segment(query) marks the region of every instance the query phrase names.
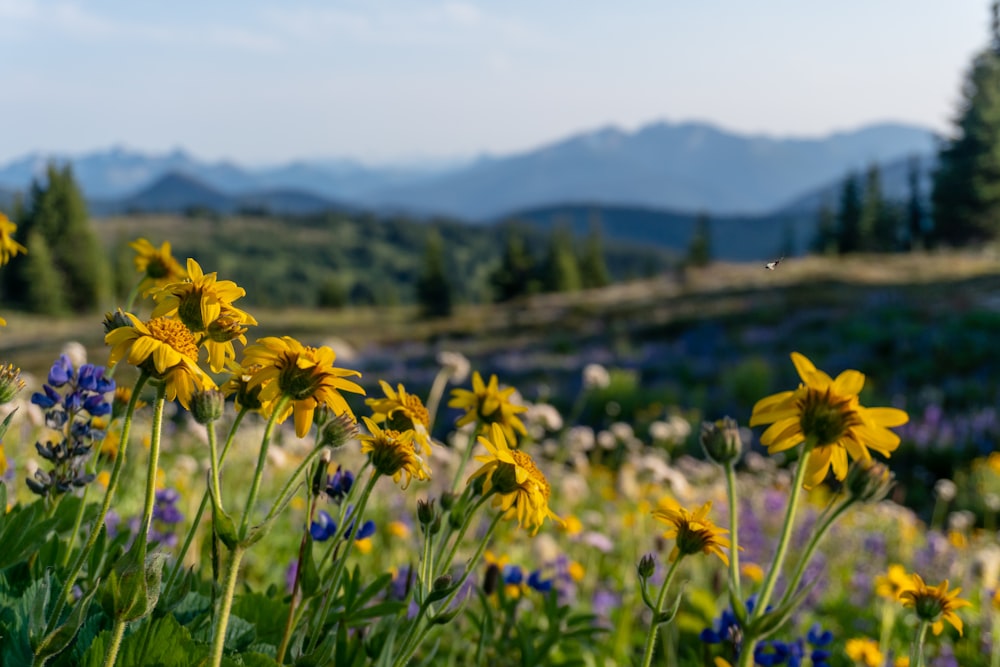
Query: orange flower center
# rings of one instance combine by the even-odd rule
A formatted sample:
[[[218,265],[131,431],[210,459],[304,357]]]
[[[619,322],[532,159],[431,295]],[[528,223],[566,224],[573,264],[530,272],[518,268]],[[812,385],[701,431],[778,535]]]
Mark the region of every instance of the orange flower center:
[[[177,320],[160,317],[153,319],[146,323],[152,337],[168,345],[181,354],[196,362],[198,358],[198,346],[192,333],[183,323]]]

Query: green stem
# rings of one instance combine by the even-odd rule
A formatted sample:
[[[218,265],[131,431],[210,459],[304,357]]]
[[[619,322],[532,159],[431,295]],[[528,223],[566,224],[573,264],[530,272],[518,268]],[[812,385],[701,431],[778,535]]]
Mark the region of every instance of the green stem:
[[[895,622],[895,605],[892,601],[882,605],[882,613],[880,633],[879,649],[882,654],[887,656],[892,632]],[[997,651],[994,651],[995,656]],[[992,666],[997,667],[997,665]]]
[[[448,515],[442,515],[442,532],[437,538],[437,546],[435,549],[434,562],[440,562],[442,556],[446,547],[447,543],[454,531],[450,518],[451,513],[455,508],[464,508],[472,491],[471,485],[467,485],[463,492],[453,504],[451,509],[448,510]]]
[[[111,640],[103,663],[103,667],[112,667],[115,665],[127,623],[123,618],[117,618],[114,623],[111,635]]]
[[[237,545],[231,552],[224,583],[222,597],[219,602],[219,607],[216,617],[216,625],[212,643],[211,662],[212,667],[220,667],[222,660],[227,627],[233,601],[240,563],[245,552],[243,547]]]
[[[324,449],[315,449],[306,456],[286,482],[278,496],[277,500],[273,504],[263,523],[267,523],[273,519],[275,515],[290,499],[297,489],[297,481],[307,467],[313,463],[322,453]]]
[[[832,525],[854,502],[853,498],[848,498],[825,517],[821,517],[819,525],[814,530],[792,577],[778,605],[781,608],[794,594],[802,578],[813,553],[821,540]]]
[[[140,561],[144,563],[155,500],[156,483],[161,436],[163,411],[164,407],[166,390],[166,383],[162,382],[157,389],[151,429],[151,437],[145,495],[144,508],[140,532],[136,539],[141,540],[139,545],[141,557]]]
[[[351,551],[351,537],[345,540],[344,552],[336,558],[320,611],[310,624],[315,626],[310,643],[309,650],[313,649],[320,636],[327,615],[339,588],[339,580]],[[371,493],[380,474],[374,469],[359,499],[357,507],[348,521],[346,514],[346,505],[334,535],[331,544],[336,545],[345,535],[348,524],[353,523],[356,530],[360,529],[362,516]]]
[[[910,667],[924,667],[924,663],[923,646],[930,623],[922,620],[918,628],[911,647],[910,656]]]
[[[311,485],[307,485],[307,498],[308,508],[304,531],[301,539],[296,572],[289,603],[289,608],[283,633],[276,655],[276,662],[281,665],[288,647],[298,614],[297,600],[302,574],[302,565],[305,559],[306,549],[310,548],[309,532],[316,507],[316,498],[312,493]],[[326,473],[326,463],[321,463],[324,477]]]
[[[465,468],[471,456],[472,451],[478,443],[478,436],[481,430],[482,425],[480,421],[477,421],[470,437],[468,445],[462,455],[461,460],[450,488],[453,493],[461,481],[461,479]]]
[[[100,531],[104,529],[104,521],[116,491],[126,455],[133,416],[141,388],[149,378],[149,374],[143,370],[137,380],[124,419],[120,446],[105,494],[101,509],[90,532],[88,539],[69,572],[61,590],[55,601],[46,629],[46,635],[53,631],[65,606],[79,573],[97,542]]]
[[[393,663],[393,667],[405,667],[416,650],[420,645],[432,626],[428,626],[417,632],[429,608],[429,604],[423,603],[418,611],[402,644],[399,656]],[[452,592],[441,604],[439,610],[446,611],[460,591],[481,557],[505,512],[497,512],[492,521],[486,534],[480,542],[476,552],[468,562],[462,576]]]
[[[733,592],[742,605],[744,601],[741,588],[741,580],[739,564],[738,513],[737,491],[734,461],[727,461],[724,466],[727,485],[730,522],[730,538],[731,544],[729,561],[730,559],[730,584],[733,588]]]
[[[224,512],[221,492],[220,477],[220,459],[218,453],[217,439],[214,422],[211,422],[206,425],[207,434],[209,442],[211,471],[210,478],[211,491],[214,509],[218,512]]]
[[[765,582],[756,602],[753,612],[749,616],[748,621],[751,622],[761,617],[765,612],[782,568],[794,525],[794,521],[801,494],[802,486],[812,447],[811,443],[807,441],[804,446],[796,470],[791,489],[791,493],[783,527],[778,546]],[[738,667],[753,667],[754,660],[753,656],[758,637],[750,632],[745,632],[739,658]]]
[[[72,552],[80,530],[88,496],[91,487],[87,484],[84,488],[79,507],[75,517],[73,527],[69,537],[69,541],[63,553],[61,561],[61,566],[66,568],[69,564],[70,556]]]
[[[434,570],[433,564],[432,547],[433,537],[430,524],[423,526],[425,531],[424,536],[424,543],[421,562],[420,581],[419,586],[426,587],[426,591],[430,591],[430,582],[431,574]]]
[[[247,533],[250,519],[262,479],[263,471],[266,463],[268,450],[272,433],[277,421],[278,416],[282,413],[289,400],[288,396],[282,395],[273,409],[270,417],[266,425],[260,448],[256,469],[241,522],[238,539],[243,540]]]
[[[672,564],[661,587],[653,614],[653,618],[648,631],[641,667],[650,667],[655,648],[656,638],[659,626],[657,619],[662,611],[667,591],[679,565],[683,557],[678,557]]]
[[[464,521],[446,558],[439,563],[439,570],[440,574],[445,574],[452,564],[458,548],[464,535],[468,529],[477,510],[494,494],[492,492],[480,498],[467,514]]]
[[[992,610],[991,627],[991,633],[992,637],[991,648],[991,667],[1000,667],[1000,614],[995,608]]]

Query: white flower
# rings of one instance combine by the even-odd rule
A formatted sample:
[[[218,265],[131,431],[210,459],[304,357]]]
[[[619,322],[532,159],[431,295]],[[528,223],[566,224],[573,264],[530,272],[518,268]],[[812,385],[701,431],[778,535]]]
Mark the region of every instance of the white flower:
[[[557,431],[561,429],[563,425],[563,419],[559,411],[550,404],[542,403],[528,405],[528,410],[523,417],[525,421],[542,426],[546,431]]]
[[[593,363],[589,363],[583,369],[583,384],[585,389],[590,390],[598,389],[598,390],[607,388],[610,384],[611,380],[610,375],[607,369],[599,364]]]
[[[612,434],[618,439],[622,441],[628,441],[634,437],[634,430],[630,424],[623,422],[614,422],[609,428]]]
[[[617,440],[614,435],[614,434],[607,430],[603,430],[598,433],[596,438],[598,446],[606,450],[616,449],[617,444]]]
[[[939,479],[935,484],[934,491],[939,499],[944,502],[950,502],[955,498],[957,491],[957,486],[953,481],[946,479]]]
[[[469,375],[471,368],[470,360],[462,354],[457,352],[442,350],[436,355],[437,361],[449,375],[449,381],[454,384],[460,384],[464,382]]]
[[[68,357],[74,368],[78,369],[87,362],[87,351],[84,345],[75,341],[70,341],[63,346],[61,353]]]
[[[566,445],[571,452],[586,452],[592,450],[596,443],[596,439],[595,434],[592,428],[588,426],[575,426],[570,429],[566,435]]]

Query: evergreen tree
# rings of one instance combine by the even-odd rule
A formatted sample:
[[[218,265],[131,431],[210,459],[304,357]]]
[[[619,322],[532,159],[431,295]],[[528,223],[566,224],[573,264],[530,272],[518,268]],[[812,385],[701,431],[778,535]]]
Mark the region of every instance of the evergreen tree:
[[[998,18],[998,3],[993,2],[992,45],[975,57],[962,90],[963,97],[956,119],[954,136],[942,145],[938,157],[938,167],[934,174],[932,197],[934,223],[933,236],[935,241],[956,245],[993,238],[1000,230],[1000,115],[1000,22]]]
[[[62,302],[75,312],[87,312],[98,308],[107,284],[108,269],[99,244],[90,226],[83,197],[75,182],[71,169],[68,165],[60,169],[54,163],[47,167],[47,183],[34,182],[30,188],[29,201],[19,220],[18,236],[28,238],[35,234],[45,241],[52,265],[63,293]],[[46,305],[31,303],[33,291],[25,289],[28,278],[26,265],[22,264],[9,272],[5,280],[6,291],[17,305],[31,311],[48,310]]]
[[[838,252],[837,222],[836,211],[829,201],[824,200],[817,214],[816,234],[811,248],[814,253],[822,255],[834,255]]]
[[[493,289],[495,301],[501,302],[508,301],[535,291],[535,263],[526,246],[524,238],[516,227],[510,226],[506,232],[500,266],[491,274],[489,282]]]
[[[579,266],[573,245],[573,239],[567,228],[560,224],[553,228],[547,253],[541,268],[541,283],[543,291],[550,292],[559,292],[574,291],[580,289],[582,283]]]
[[[582,254],[579,263],[579,270],[583,287],[588,288],[598,288],[610,284],[611,280],[605,260],[599,224],[592,224],[590,232],[585,242]]]
[[[692,266],[705,266],[709,264],[712,258],[711,235],[710,219],[707,213],[702,212],[697,217],[694,224],[694,228],[688,250],[687,259],[687,263]]]
[[[417,281],[416,289],[417,299],[423,317],[448,317],[452,311],[452,290],[445,267],[445,263],[442,237],[436,228],[428,230],[427,235],[423,269]]]
[[[866,174],[864,194],[860,218],[861,249],[868,252],[892,252],[898,248],[898,222],[895,209],[885,200],[882,189],[881,171],[877,163],[872,163]]]
[[[837,247],[840,254],[856,252],[862,249],[861,220],[861,210],[862,206],[861,195],[856,173],[851,172],[843,182],[837,219]]]
[[[908,194],[906,208],[906,237],[905,247],[911,250],[925,247],[924,213],[923,200],[920,186],[921,168],[919,156],[915,155],[909,159],[907,172]]]
[[[20,266],[19,279],[23,280],[21,304],[30,312],[46,315],[55,316],[66,314],[67,306],[60,276],[55,267],[52,254],[44,236],[38,231],[32,231],[26,239],[30,249]]]

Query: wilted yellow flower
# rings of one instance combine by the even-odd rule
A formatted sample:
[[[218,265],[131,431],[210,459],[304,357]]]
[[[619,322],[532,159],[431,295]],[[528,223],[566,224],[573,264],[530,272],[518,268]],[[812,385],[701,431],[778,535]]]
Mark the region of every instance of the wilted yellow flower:
[[[215,384],[197,364],[197,347],[190,331],[179,321],[156,317],[144,323],[130,313],[125,313],[133,325],[115,329],[105,335],[105,342],[112,346],[108,366],[113,366],[124,358],[131,364],[147,372],[154,378],[166,383],[166,396],[168,400],[178,399],[187,410],[193,392],[197,389],[207,390],[215,388]]]
[[[146,238],[140,238],[129,244],[137,253],[134,259],[134,264],[137,272],[145,274],[137,289],[142,295],[153,289],[163,287],[169,284],[177,282],[185,278],[186,274],[184,270],[172,255],[170,243],[165,241],[158,250]]]
[[[845,647],[845,652],[850,659],[856,662],[861,662],[867,667],[882,667],[884,664],[884,657],[879,648],[878,642],[872,639],[866,638],[855,638],[847,640]]]
[[[887,428],[901,425],[909,421],[906,412],[895,408],[865,408],[858,403],[858,395],[864,385],[865,375],[855,370],[845,370],[835,380],[817,368],[803,355],[793,351],[791,358],[803,382],[797,390],[778,393],[760,400],[753,408],[750,425],[772,424],[760,438],[771,454],[787,450],[806,442],[812,449],[805,475],[804,487],[810,488],[822,482],[831,468],[839,481],[847,475],[848,456],[856,460],[870,460],[870,448],[888,457],[899,446],[900,438]]]
[[[675,545],[669,557],[670,562],[675,561],[679,556],[695,554],[700,552],[708,554],[715,553],[727,566],[730,560],[723,548],[730,548],[731,544],[728,538],[722,537],[730,531],[715,526],[707,516],[712,504],[709,500],[693,513],[682,507],[673,499],[668,498],[663,502],[666,506],[653,511],[654,518],[670,525],[663,537],[667,539],[675,539]]]
[[[561,522],[558,516],[552,512],[548,505],[551,492],[549,483],[528,454],[520,450],[512,449],[508,446],[503,427],[498,423],[492,423],[487,436],[480,436],[479,441],[490,453],[476,457],[483,465],[469,477],[469,482],[479,477],[484,477],[483,494],[496,490],[496,497],[492,505],[505,513],[506,518],[516,517],[520,526],[530,531],[532,535],[536,534],[546,518]]]
[[[243,363],[245,368],[255,365],[261,366],[247,384],[248,391],[261,386],[260,397],[264,411],[270,414],[281,395],[291,399],[277,419],[280,424],[294,411],[296,435],[303,438],[312,424],[315,410],[319,405],[326,405],[336,415],[345,414],[355,416],[340,391],[364,394],[364,390],[354,382],[343,378],[347,376],[361,376],[360,372],[334,367],[335,354],[331,348],[324,346],[316,348],[303,345],[292,337],[265,337],[245,349]]]
[[[411,429],[414,433],[414,440],[420,447],[424,455],[431,455],[431,441],[429,431],[429,413],[418,396],[406,392],[402,383],[398,384],[398,390],[394,390],[386,381],[380,380],[380,386],[385,394],[385,398],[372,398],[366,399],[366,404],[370,406],[373,412],[372,419],[377,423],[385,422],[386,428],[402,432]]]
[[[525,426],[517,415],[527,411],[527,407],[513,404],[510,399],[516,390],[510,387],[500,391],[496,374],[492,375],[488,384],[484,383],[479,371],[473,373],[473,390],[469,390],[457,388],[452,390],[452,397],[448,404],[449,407],[465,409],[467,413],[457,420],[456,425],[460,427],[478,421],[484,424],[497,424],[503,429],[506,439],[512,443],[516,443],[515,431],[523,435],[527,434]]]
[[[947,580],[935,587],[928,586],[918,574],[913,574],[913,588],[902,593],[901,598],[905,607],[913,607],[921,620],[932,623],[932,629],[935,635],[940,634],[943,628],[943,621],[948,621],[961,635],[963,631],[963,623],[954,610],[971,605],[969,601],[957,599],[962,589],[958,588],[948,591],[949,584]]]
[[[7,216],[0,212],[0,266],[6,265],[9,261],[19,253],[27,253],[27,249],[22,245],[13,239],[13,235],[17,228],[15,224],[11,222]]]

